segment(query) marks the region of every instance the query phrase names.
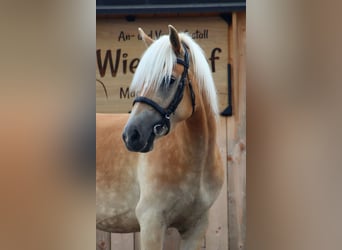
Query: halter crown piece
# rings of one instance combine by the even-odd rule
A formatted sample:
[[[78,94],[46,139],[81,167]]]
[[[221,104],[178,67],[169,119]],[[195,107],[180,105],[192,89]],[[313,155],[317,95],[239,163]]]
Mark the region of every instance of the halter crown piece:
[[[185,81],[188,75],[189,63],[189,56],[186,47],[186,45],[182,42],[184,51],[184,60],[178,57],[176,61],[178,65],[179,64],[183,65],[184,69],[177,89],[173,99],[167,108],[164,108],[152,100],[146,97],[142,96],[136,97],[133,102],[133,106],[137,102],[144,103],[154,108],[161,116],[161,120],[155,124],[153,129],[155,135],[165,135],[169,133],[170,129],[170,115],[174,113],[177,108],[183,97],[184,90],[185,86]],[[195,95],[190,80],[188,80],[189,88],[191,97],[192,105],[192,113],[195,109]]]

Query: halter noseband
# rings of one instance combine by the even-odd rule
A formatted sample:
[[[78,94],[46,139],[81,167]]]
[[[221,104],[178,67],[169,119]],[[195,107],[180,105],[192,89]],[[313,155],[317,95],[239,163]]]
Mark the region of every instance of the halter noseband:
[[[177,58],[177,64],[183,65],[184,69],[174,97],[168,107],[164,108],[152,100],[146,97],[142,96],[136,97],[133,102],[133,106],[137,102],[141,102],[146,104],[152,107],[161,115],[162,119],[154,125],[153,131],[155,135],[165,135],[169,133],[170,127],[170,115],[174,113],[177,108],[183,97],[184,90],[185,86],[185,81],[188,75],[189,63],[189,56],[185,44],[183,44],[184,52],[184,60]],[[195,95],[192,88],[191,81],[188,79],[189,88],[191,97],[192,105],[192,113],[195,109]]]

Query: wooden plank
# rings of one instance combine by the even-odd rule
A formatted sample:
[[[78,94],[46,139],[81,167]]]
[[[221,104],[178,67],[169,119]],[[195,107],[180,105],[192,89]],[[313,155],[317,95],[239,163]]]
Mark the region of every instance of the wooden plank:
[[[228,158],[228,206],[229,250],[245,249],[245,245],[246,215],[245,206],[246,160],[246,78],[245,55],[246,21],[246,17],[245,13],[233,13],[232,27],[229,28],[230,44],[229,60],[232,65],[232,85],[233,107],[233,116],[227,119],[228,131]]]
[[[142,249],[140,247],[140,233],[134,233],[134,250],[138,250]]]
[[[111,250],[111,237],[110,233],[98,230],[96,230],[96,250]]]
[[[113,234],[115,233],[111,234],[111,250],[134,250],[134,235],[133,233],[127,234]]]

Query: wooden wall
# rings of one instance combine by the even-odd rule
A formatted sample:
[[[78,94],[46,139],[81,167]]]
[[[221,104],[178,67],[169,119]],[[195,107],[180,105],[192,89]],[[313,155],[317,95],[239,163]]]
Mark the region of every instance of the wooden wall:
[[[246,69],[245,58],[246,46],[245,42],[246,36],[246,12],[240,12],[232,14],[232,23],[228,27],[228,61],[232,66],[232,97],[233,117],[220,117],[220,126],[218,142],[223,160],[224,159],[226,174],[226,178],[224,186],[217,200],[212,207],[210,212],[209,227],[205,239],[203,239],[202,249],[213,250],[236,250],[245,249],[246,215],[246,139]],[[139,250],[139,233],[131,234],[113,234],[97,231],[97,250]],[[164,250],[171,250],[178,249],[179,243],[179,236],[177,231],[173,229],[168,229],[164,246]]]
[[[229,60],[232,65],[232,85],[233,107],[233,116],[226,119],[227,133],[227,168],[228,177],[227,175],[228,210],[229,246],[229,250],[245,249],[246,215],[246,127],[246,40],[246,12],[241,13],[234,13],[232,22],[232,26],[229,27],[229,49],[230,53]]]

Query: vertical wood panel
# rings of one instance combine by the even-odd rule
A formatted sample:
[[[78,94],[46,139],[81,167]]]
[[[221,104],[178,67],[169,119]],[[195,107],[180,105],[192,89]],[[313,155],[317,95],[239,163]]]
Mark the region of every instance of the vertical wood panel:
[[[132,233],[128,234],[111,234],[111,250],[134,250],[134,234]]]
[[[111,250],[111,237],[110,233],[104,232],[105,231],[96,230],[96,250]]]
[[[134,233],[134,250],[140,250],[140,233]]]
[[[233,13],[232,27],[229,28],[229,41],[230,47],[229,60],[232,65],[232,85],[233,107],[233,116],[228,119],[228,158],[228,209],[229,213],[228,217],[229,237],[229,250],[245,249],[245,228],[246,224],[245,201],[245,192],[246,154],[246,79],[245,56],[246,18],[245,13]]]

